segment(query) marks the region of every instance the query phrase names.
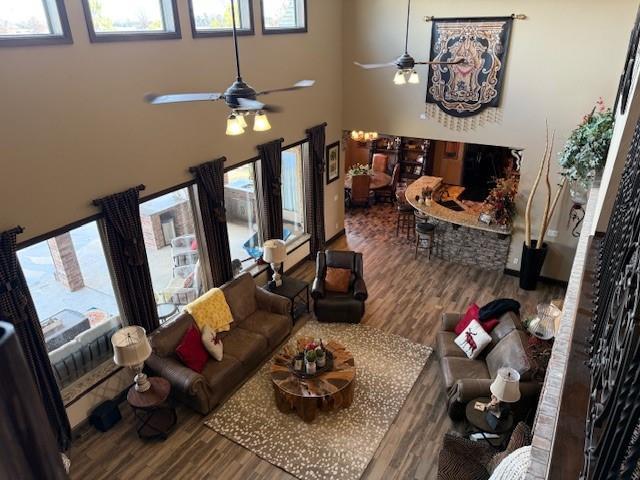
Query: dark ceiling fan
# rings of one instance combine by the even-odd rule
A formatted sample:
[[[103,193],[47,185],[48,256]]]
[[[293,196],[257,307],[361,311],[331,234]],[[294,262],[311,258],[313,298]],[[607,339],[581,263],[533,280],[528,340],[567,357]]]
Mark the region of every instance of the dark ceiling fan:
[[[411,8],[411,0],[408,0],[407,20],[406,24],[405,47],[405,53],[392,62],[380,64],[364,64],[357,62],[353,62],[358,66],[366,70],[395,67],[397,71],[394,78],[394,83],[398,85],[403,85],[407,83],[407,75],[409,76],[408,83],[413,84],[420,84],[419,76],[415,69],[415,65],[453,65],[463,63],[465,59],[461,59],[453,62],[435,62],[431,61],[423,62],[417,62],[408,52],[409,29]]]
[[[282,111],[279,107],[265,104],[257,100],[257,97],[278,92],[295,91],[315,85],[315,80],[303,80],[290,87],[261,91],[257,91],[249,85],[243,81],[241,74],[234,0],[230,0],[233,25],[233,35],[237,74],[236,81],[223,93],[185,93],[151,94],[145,95],[145,100],[149,103],[154,105],[175,103],[224,100],[227,105],[232,111],[227,122],[227,135],[241,135],[247,126],[245,115],[255,114],[254,131],[266,131],[271,128],[265,112],[272,112],[276,113]]]

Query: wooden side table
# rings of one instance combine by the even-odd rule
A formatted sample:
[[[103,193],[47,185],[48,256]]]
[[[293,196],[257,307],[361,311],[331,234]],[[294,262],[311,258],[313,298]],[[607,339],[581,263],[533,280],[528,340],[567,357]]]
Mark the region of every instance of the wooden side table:
[[[514,422],[513,414],[509,411],[499,422],[495,429],[490,426],[486,420],[486,411],[479,411],[474,407],[477,402],[486,404],[491,400],[485,396],[471,400],[466,407],[466,418],[469,423],[476,431],[475,433],[480,433],[485,441],[492,447],[496,449],[496,445],[489,440],[492,440],[485,435],[489,434],[498,435],[499,447],[504,443],[504,437],[513,430]]]
[[[282,278],[283,284],[279,287],[269,288],[268,283],[262,288],[272,293],[282,296],[291,300],[291,311],[290,313],[294,323],[304,311],[309,312],[310,310],[309,305],[310,301],[309,296],[309,284],[301,280],[290,277],[284,276]]]
[[[171,387],[169,382],[165,379],[160,377],[151,377],[148,379],[151,384],[150,389],[145,392],[137,392],[134,385],[129,390],[127,396],[127,401],[134,411],[134,415],[138,424],[136,430],[139,437],[143,439],[153,439],[158,438],[166,441],[169,432],[177,422],[177,416],[175,408],[169,401],[169,396]]]

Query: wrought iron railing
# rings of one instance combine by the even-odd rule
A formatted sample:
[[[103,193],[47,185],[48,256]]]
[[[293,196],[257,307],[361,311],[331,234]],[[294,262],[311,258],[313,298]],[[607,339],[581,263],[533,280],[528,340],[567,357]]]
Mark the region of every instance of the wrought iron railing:
[[[640,456],[640,319],[639,315],[640,289],[640,123],[637,124],[607,231],[600,247],[594,315],[590,338],[589,365],[591,376],[590,397],[586,423],[585,458],[581,479],[623,479],[640,478],[640,469],[638,463]]]

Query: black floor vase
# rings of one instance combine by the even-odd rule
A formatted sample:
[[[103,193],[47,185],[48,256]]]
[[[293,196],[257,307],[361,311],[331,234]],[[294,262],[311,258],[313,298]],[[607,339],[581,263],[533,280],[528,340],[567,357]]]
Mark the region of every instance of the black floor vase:
[[[531,291],[536,290],[537,284],[547,253],[548,247],[545,242],[540,249],[536,248],[537,244],[537,240],[532,240],[531,247],[527,247],[526,243],[523,243],[520,272],[520,288]]]

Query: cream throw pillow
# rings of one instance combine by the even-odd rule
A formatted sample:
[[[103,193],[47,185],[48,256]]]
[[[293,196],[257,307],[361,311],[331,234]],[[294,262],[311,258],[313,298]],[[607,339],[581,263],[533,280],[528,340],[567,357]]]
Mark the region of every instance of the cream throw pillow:
[[[455,339],[455,343],[464,351],[468,358],[473,359],[477,358],[485,347],[491,343],[491,337],[477,320],[472,320],[461,334]]]
[[[214,359],[218,361],[222,361],[223,355],[223,345],[222,340],[218,338],[216,332],[214,332],[212,328],[207,325],[203,328],[202,335],[202,342],[205,348]]]

